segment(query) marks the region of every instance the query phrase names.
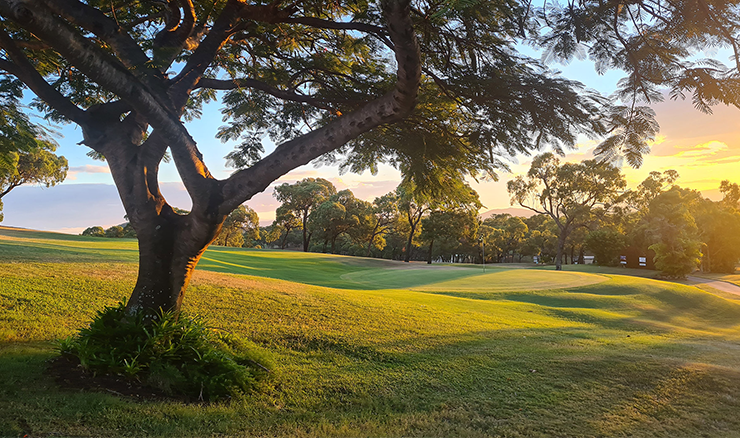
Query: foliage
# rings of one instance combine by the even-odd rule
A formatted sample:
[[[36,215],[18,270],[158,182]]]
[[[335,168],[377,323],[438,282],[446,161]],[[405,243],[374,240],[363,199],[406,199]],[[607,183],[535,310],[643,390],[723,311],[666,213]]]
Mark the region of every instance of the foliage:
[[[311,233],[308,229],[308,221],[309,217],[314,210],[331,196],[337,193],[336,189],[330,181],[322,178],[306,178],[293,184],[283,183],[275,188],[273,195],[278,201],[282,202],[280,216],[284,227],[290,222],[290,229],[298,227],[292,222],[300,217],[300,225],[303,235],[303,251],[308,251],[311,237]]]
[[[124,302],[112,307],[106,307],[97,313],[88,327],[81,329],[77,335],[58,341],[61,354],[73,356],[78,359],[82,367],[96,373],[115,374],[138,380],[170,394],[183,394],[193,399],[212,400],[227,397],[238,397],[254,388],[267,369],[263,364],[265,357],[259,355],[253,347],[231,335],[215,334],[206,328],[202,320],[171,312],[162,313],[155,321],[147,320],[144,314],[126,315]]]
[[[507,183],[507,189],[511,197],[511,202],[538,213],[550,216],[558,227],[558,252],[556,256],[556,268],[560,269],[566,240],[573,230],[592,221],[597,205],[600,212],[605,212],[621,201],[620,191],[626,187],[626,181],[618,168],[611,164],[594,160],[587,160],[580,163],[562,163],[553,153],[545,153],[535,157],[526,176],[519,176]]]
[[[427,263],[431,263],[435,255],[444,259],[450,259],[452,254],[460,252],[460,246],[465,242],[475,242],[479,226],[476,210],[470,209],[453,208],[451,209],[437,209],[429,213],[421,222],[420,240],[428,244]]]
[[[297,216],[295,211],[290,208],[290,206],[282,205],[277,208],[275,221],[273,222],[271,231],[269,235],[269,242],[277,241],[282,236],[280,247],[282,250],[286,247],[291,231],[298,229],[299,230],[303,229],[302,220],[300,216]]]
[[[697,192],[674,187],[669,190],[658,195],[650,204],[650,231],[655,242],[649,248],[655,251],[655,267],[660,270],[662,275],[671,278],[683,278],[698,268],[701,257],[701,243],[695,221],[689,210],[689,204],[700,198]]]
[[[102,227],[98,226],[91,226],[93,227],[89,227],[82,232],[81,235],[85,236],[98,237],[106,237],[106,235],[105,231]]]
[[[508,214],[501,214],[489,217],[483,221],[483,225],[491,228],[487,233],[486,245],[489,249],[490,255],[495,255],[495,261],[503,263],[510,254],[513,262],[514,253],[527,234],[529,230],[526,224],[521,218],[512,216]]]
[[[541,37],[540,43],[546,48],[546,58],[566,62],[573,57],[588,57],[595,62],[597,72],[602,73],[611,68],[619,68],[628,72],[628,76],[619,81],[617,94],[625,104],[623,116],[618,110],[607,117],[622,124],[610,138],[597,148],[597,152],[607,157],[615,153],[623,154],[631,165],[639,165],[647,144],[656,131],[649,108],[642,104],[663,101],[663,89],[668,88],[671,99],[685,98],[688,92],[695,107],[704,112],[711,112],[711,106],[721,103],[740,107],[737,65],[740,65],[740,54],[737,50],[739,37],[737,32],[739,19],[737,1],[683,1],[643,0],[627,3],[606,3],[596,0],[588,0],[572,4],[550,3],[540,11],[540,18],[550,27]],[[695,54],[715,51],[719,46],[732,51],[730,68],[715,59],[698,58]]]
[[[216,245],[236,247],[252,247],[256,241],[260,238],[259,229],[259,218],[256,212],[251,208],[242,204],[238,208],[231,212],[224,222],[221,232],[213,242]]]
[[[38,140],[34,143],[35,147],[29,151],[24,151],[0,153],[0,223],[3,219],[2,210],[2,198],[15,188],[21,185],[32,184],[42,185],[48,187],[61,183],[66,177],[68,169],[68,162],[64,157],[53,154],[57,146],[49,141]],[[0,150],[4,149],[2,138],[4,134],[0,131]],[[25,147],[19,143],[18,148]],[[20,125],[17,129],[23,129]]]
[[[613,266],[618,264],[620,252],[625,246],[625,236],[617,231],[609,229],[599,229],[588,233],[585,239],[585,243],[588,249],[594,253],[595,257],[595,263],[602,266]]]
[[[323,250],[330,242],[330,251],[335,254],[337,238],[345,233],[354,240],[359,242],[364,241],[363,231],[367,231],[370,223],[371,205],[355,197],[351,190],[347,189],[338,192],[316,207],[309,215],[308,226],[312,234],[323,241]]]
[[[740,186],[736,183],[732,183],[728,180],[722,180],[719,191],[723,194],[722,202],[727,208],[736,210],[740,209]]]
[[[696,222],[700,239],[704,243],[702,262],[701,266],[703,271],[719,273],[733,273],[737,264],[740,260],[740,212],[732,206],[732,202],[728,202],[726,198],[719,202],[713,202],[707,199],[702,199],[694,205],[691,212]],[[728,182],[723,180],[723,185]]]
[[[120,238],[124,237],[124,229],[122,226],[116,225],[105,230],[105,237],[114,238]]]
[[[365,234],[368,243],[366,256],[370,256],[374,247],[381,251],[385,248],[386,244],[385,236],[393,231],[398,229],[400,225],[400,213],[398,204],[399,200],[396,192],[391,192],[380,197],[376,197],[371,206],[367,217]]]
[[[638,186],[635,190],[630,190],[625,198],[628,205],[632,208],[639,211],[646,212],[649,207],[651,201],[663,192],[673,187],[680,175],[674,170],[667,170],[663,172],[651,171],[648,176]]]

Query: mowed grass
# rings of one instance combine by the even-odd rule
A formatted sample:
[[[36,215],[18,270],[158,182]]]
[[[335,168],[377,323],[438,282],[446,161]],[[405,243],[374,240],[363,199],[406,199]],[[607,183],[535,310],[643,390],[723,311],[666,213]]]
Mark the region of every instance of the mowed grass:
[[[298,436],[581,437],[604,436],[678,437],[740,437],[740,304],[689,286],[592,270],[587,273],[493,267],[442,267],[316,254],[213,248],[205,253],[185,300],[186,311],[202,315],[212,327],[246,337],[272,353],[276,366],[264,389],[241,400],[211,405],[133,401],[105,393],[82,393],[60,390],[45,373],[46,361],[54,356],[53,341],[85,325],[95,311],[128,296],[136,278],[136,241],[96,239],[0,228],[0,436]]]

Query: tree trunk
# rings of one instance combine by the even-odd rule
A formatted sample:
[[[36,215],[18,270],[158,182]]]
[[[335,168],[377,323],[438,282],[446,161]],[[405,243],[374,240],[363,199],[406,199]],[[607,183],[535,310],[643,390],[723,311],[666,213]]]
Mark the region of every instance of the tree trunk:
[[[427,259],[427,264],[431,264],[432,263],[432,259],[433,247],[434,240],[433,239],[430,241]]]
[[[302,230],[303,244],[303,252],[308,252],[308,248],[309,244],[310,236],[307,237],[307,216],[308,216],[307,212],[304,212],[303,217],[303,226]]]
[[[561,235],[558,240],[557,252],[556,257],[556,270],[562,270],[562,260],[565,254],[564,253],[566,237],[568,237],[564,235],[566,234],[561,231]]]
[[[160,311],[179,310],[184,294],[196,265],[206,248],[216,236],[221,227],[220,223],[200,221],[195,225],[196,219],[190,216],[181,216],[174,212],[169,206],[165,206],[159,216],[151,221],[131,221],[136,230],[139,247],[139,269],[137,282],[126,307],[127,313],[132,314],[141,311],[155,314],[147,316],[154,317]]]
[[[286,233],[282,241],[281,245],[281,249],[285,249],[287,243],[287,239],[291,229],[286,229]]]
[[[406,247],[406,252],[404,260],[404,262],[410,262],[411,251],[412,243],[413,236],[415,231],[415,227],[413,226],[412,225],[409,235]]]
[[[379,234],[378,229],[380,225],[380,224],[379,220],[374,227],[370,238],[368,244],[366,257],[371,257],[372,245],[375,237]]]

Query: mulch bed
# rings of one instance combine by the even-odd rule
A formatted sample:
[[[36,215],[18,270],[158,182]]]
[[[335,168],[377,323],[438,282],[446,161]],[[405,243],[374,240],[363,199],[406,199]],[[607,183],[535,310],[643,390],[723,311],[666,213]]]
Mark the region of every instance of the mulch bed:
[[[52,376],[59,387],[65,390],[77,392],[101,392],[116,395],[127,400],[140,401],[175,401],[195,404],[196,400],[180,395],[167,394],[161,390],[144,384],[137,380],[118,375],[106,375],[96,374],[84,369],[75,357],[61,356],[49,361],[47,371]]]

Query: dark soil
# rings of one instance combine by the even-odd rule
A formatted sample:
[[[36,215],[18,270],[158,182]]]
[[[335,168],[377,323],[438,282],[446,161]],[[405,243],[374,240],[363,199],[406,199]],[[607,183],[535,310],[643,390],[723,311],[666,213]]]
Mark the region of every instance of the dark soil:
[[[144,384],[137,380],[118,375],[112,375],[96,374],[84,369],[75,357],[61,356],[50,360],[47,368],[49,375],[53,377],[58,385],[65,390],[79,392],[85,391],[100,392],[116,395],[128,400],[141,401],[165,401],[198,402],[185,396],[168,394],[157,388]]]

